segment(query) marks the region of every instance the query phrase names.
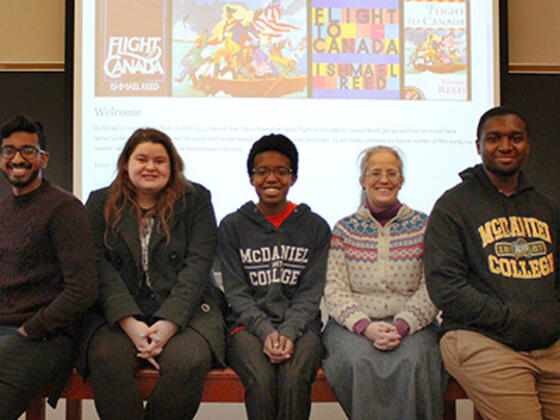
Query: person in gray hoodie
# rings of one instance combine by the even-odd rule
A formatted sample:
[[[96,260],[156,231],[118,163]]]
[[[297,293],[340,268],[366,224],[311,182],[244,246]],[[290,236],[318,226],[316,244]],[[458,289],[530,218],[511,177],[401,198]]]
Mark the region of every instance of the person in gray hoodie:
[[[246,389],[245,401],[249,420],[304,419],[309,417],[311,404],[310,391],[324,352],[321,342],[321,324],[319,306],[325,282],[326,261],[330,237],[329,225],[305,204],[296,205],[287,199],[288,191],[297,179],[298,161],[297,149],[290,139],[280,134],[269,134],[254,143],[248,157],[247,166],[249,176],[259,198],[258,203],[248,202],[235,212],[225,217],[219,226],[218,243],[225,294],[231,309],[229,317],[230,332],[227,352],[229,364],[236,370]]]
[[[424,257],[427,287],[432,300],[442,312],[444,335],[439,342],[445,367],[459,382],[485,419],[523,419],[560,418],[560,282],[557,265],[560,223],[558,207],[527,182],[520,168],[529,151],[529,138],[526,120],[516,111],[498,106],[483,114],[478,124],[476,146],[483,163],[461,172],[462,182],[448,191],[437,201],[429,219],[425,240]]]

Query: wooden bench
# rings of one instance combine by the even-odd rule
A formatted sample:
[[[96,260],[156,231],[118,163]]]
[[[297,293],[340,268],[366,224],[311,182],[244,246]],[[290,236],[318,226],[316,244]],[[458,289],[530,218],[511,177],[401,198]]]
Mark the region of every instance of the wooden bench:
[[[216,369],[212,370],[208,373],[204,388],[202,402],[239,403],[244,402],[244,388],[238,376],[230,367],[224,370]],[[67,382],[61,397],[66,399],[66,420],[82,420],[82,399],[93,399],[93,391],[89,380],[84,383],[75,369]],[[451,379],[444,399],[445,407],[444,420],[456,420],[456,400],[468,398],[457,382]],[[312,402],[337,402],[336,398],[327,381],[323,371],[319,370],[317,377],[312,386]],[[137,374],[137,381],[143,398],[147,400],[159,377],[158,371],[151,369],[141,369]],[[48,387],[32,402],[26,413],[26,420],[45,420],[45,398],[49,392]],[[475,410],[474,420],[483,420]]]

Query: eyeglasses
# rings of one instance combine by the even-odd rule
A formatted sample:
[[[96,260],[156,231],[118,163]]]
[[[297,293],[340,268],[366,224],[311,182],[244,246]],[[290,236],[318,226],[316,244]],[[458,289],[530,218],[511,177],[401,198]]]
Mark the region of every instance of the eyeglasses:
[[[32,159],[37,156],[38,153],[43,153],[45,152],[41,149],[31,145],[27,145],[20,148],[16,148],[12,146],[3,146],[0,150],[0,155],[5,159],[13,159],[19,151],[21,156],[25,159]]]
[[[273,169],[272,169],[265,167],[256,167],[258,168],[253,168],[252,172],[254,176],[261,177],[267,177],[273,172],[275,176],[280,177],[285,177],[291,175],[293,171],[291,168],[283,167],[277,167]]]
[[[401,176],[400,172],[398,171],[390,170],[386,171],[378,170],[373,170],[367,173],[366,172],[366,177],[370,180],[375,182],[380,180],[385,176],[390,182],[394,183],[399,181]]]

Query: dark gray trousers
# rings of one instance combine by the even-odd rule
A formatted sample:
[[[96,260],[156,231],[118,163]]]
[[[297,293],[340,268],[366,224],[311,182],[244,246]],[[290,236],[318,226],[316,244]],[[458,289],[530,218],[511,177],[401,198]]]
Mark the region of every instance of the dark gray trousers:
[[[204,381],[207,373],[211,369],[212,355],[209,345],[203,337],[191,328],[183,329],[170,339],[157,359],[160,366],[160,378],[153,391],[144,410],[139,389],[135,380],[135,373],[138,368],[151,366],[145,361],[136,357],[137,351],[132,342],[120,327],[113,329],[104,324],[95,334],[91,341],[88,353],[88,362],[95,398],[95,405],[100,418],[104,420],[119,420],[154,419],[178,420],[193,419],[201,401]]]
[[[0,419],[5,420],[17,419],[27,408],[31,402],[47,384],[53,380],[71,362],[72,348],[72,341],[69,337],[61,335],[44,340],[31,340],[17,333],[16,328],[0,326]]]
[[[309,417],[311,406],[311,388],[324,353],[320,338],[314,332],[307,332],[294,343],[295,349],[291,358],[280,364],[273,364],[263,352],[263,344],[260,339],[245,330],[240,330],[232,336],[228,348],[228,362],[238,374],[245,387],[245,402],[248,418],[252,420],[304,420]]]

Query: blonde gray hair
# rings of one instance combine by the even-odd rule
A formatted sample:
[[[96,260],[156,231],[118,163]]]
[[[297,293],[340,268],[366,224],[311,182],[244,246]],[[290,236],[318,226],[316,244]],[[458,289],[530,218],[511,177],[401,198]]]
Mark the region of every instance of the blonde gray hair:
[[[404,167],[402,158],[400,153],[395,148],[388,146],[382,145],[378,145],[366,149],[361,152],[358,157],[359,161],[360,171],[360,181],[366,177],[367,165],[369,158],[373,155],[377,153],[386,152],[392,153],[396,158],[398,162],[399,170],[401,178],[404,183]],[[362,188],[360,204],[364,204],[367,200],[367,195],[366,191]]]

